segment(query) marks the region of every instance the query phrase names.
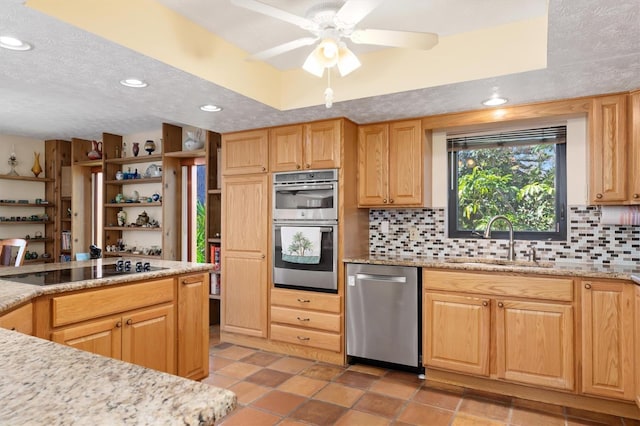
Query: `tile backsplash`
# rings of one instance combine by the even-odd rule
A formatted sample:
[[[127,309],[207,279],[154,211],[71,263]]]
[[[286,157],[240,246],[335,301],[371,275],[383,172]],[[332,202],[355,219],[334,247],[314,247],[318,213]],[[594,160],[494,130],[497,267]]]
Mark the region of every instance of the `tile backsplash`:
[[[444,208],[429,209],[371,209],[369,215],[369,250],[371,255],[409,256],[414,255],[436,257],[454,256],[469,257],[493,257],[506,258],[508,249],[508,240],[496,240],[447,238],[446,221],[446,212]],[[515,247],[517,259],[526,259],[531,246],[535,247],[538,259],[545,261],[565,261],[624,264],[640,262],[640,226],[602,225],[600,221],[601,211],[598,206],[570,206],[567,241],[536,241],[516,240]],[[409,238],[412,226],[418,229],[418,238],[413,241]],[[381,232],[383,221],[389,221],[389,230],[385,233]]]

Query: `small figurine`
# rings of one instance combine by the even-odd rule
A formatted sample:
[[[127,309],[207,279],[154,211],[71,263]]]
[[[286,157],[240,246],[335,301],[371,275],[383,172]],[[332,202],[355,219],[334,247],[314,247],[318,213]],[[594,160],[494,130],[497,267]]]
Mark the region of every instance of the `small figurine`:
[[[121,227],[126,226],[127,215],[126,211],[122,210],[117,213],[117,215],[118,225]]]

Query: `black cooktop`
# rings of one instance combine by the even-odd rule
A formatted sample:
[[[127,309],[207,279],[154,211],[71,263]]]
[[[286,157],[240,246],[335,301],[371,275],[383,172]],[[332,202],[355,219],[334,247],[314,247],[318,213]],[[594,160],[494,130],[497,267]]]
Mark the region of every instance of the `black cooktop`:
[[[129,271],[119,268],[115,265],[110,265],[77,267],[46,271],[34,272],[6,275],[0,276],[0,280],[5,280],[41,286],[66,283],[71,282],[110,277],[122,275],[130,275],[144,272],[161,270],[167,268],[161,267],[150,266],[148,270],[137,272],[134,265]]]

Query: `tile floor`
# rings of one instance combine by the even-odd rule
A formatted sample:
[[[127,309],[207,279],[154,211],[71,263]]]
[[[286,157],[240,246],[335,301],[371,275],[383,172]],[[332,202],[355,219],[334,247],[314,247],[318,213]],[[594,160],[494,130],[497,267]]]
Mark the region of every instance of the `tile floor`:
[[[339,425],[374,426],[391,425],[468,426],[483,425],[556,426],[603,425],[640,426],[640,421],[495,395],[491,395],[456,387],[446,387],[419,380],[415,374],[362,365],[344,367],[287,356],[219,342],[219,329],[215,326],[211,329],[210,352],[210,375],[202,382],[232,390],[238,395],[238,407],[218,424],[222,426],[254,426]]]

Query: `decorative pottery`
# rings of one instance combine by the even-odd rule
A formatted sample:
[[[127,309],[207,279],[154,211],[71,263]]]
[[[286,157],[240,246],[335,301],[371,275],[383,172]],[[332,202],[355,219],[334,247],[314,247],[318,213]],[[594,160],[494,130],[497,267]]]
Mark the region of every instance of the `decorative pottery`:
[[[137,157],[139,153],[139,143],[137,142],[133,142],[132,151],[134,156]]]
[[[188,131],[187,132],[187,137],[184,143],[184,145],[186,150],[191,151],[203,148],[204,144],[202,141],[198,140],[194,134],[194,132]]]
[[[127,215],[127,213],[123,210],[122,210],[117,213],[118,226],[122,226],[121,227],[126,225]]]
[[[93,140],[92,143],[92,150],[87,153],[87,157],[91,160],[95,160],[103,158],[102,157],[102,142],[97,141]]]
[[[149,222],[149,218],[146,212],[144,211],[140,214],[139,214],[136,220],[136,225],[139,226],[143,226],[148,224]]]
[[[42,171],[42,169],[40,163],[40,153],[34,152],[34,164],[31,170],[34,174],[37,178]]]
[[[16,156],[15,152],[12,152],[9,157],[8,164],[10,165],[11,169],[9,173],[7,174],[10,176],[18,176],[20,175],[16,172],[15,168],[18,162]]]
[[[124,175],[122,171],[120,170],[117,171],[115,176],[116,180],[122,180],[124,179]]]
[[[144,149],[144,150],[148,152],[149,156],[150,155],[156,150],[156,146],[153,140],[148,140],[145,142]]]

